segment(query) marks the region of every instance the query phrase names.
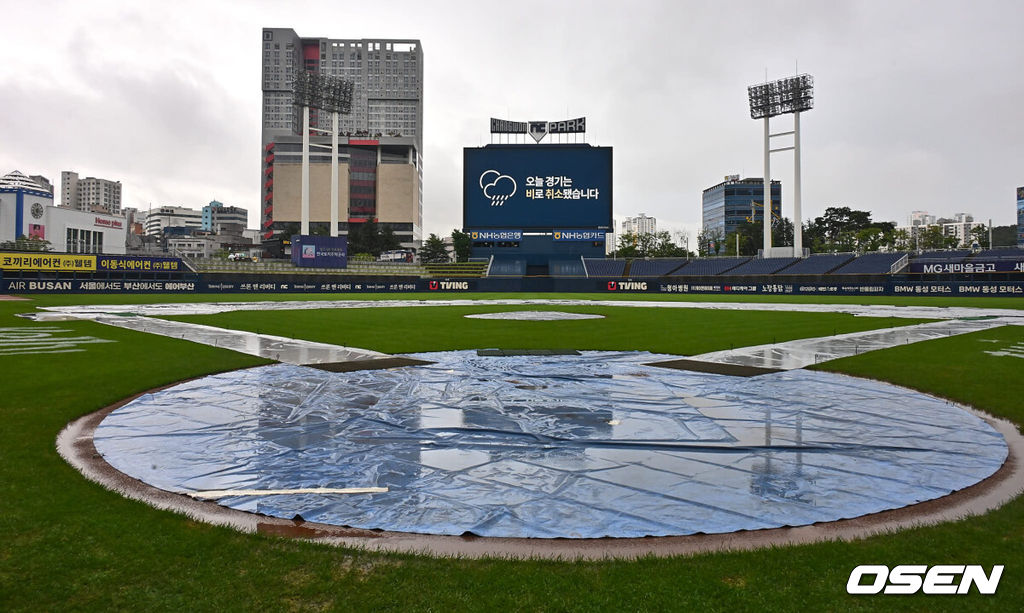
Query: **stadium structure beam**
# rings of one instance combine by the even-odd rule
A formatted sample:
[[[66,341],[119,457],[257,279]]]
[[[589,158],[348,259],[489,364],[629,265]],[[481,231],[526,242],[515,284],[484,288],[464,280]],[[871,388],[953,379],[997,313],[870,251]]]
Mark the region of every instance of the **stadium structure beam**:
[[[338,195],[338,114],[350,114],[354,82],[342,78],[309,71],[300,71],[294,83],[294,104],[303,106],[303,116],[301,186],[300,231],[302,235],[308,235],[310,222],[309,199],[309,108],[331,111],[332,115],[331,180],[331,227],[330,236],[334,237],[338,235],[339,210]]]
[[[813,109],[813,76],[805,74],[762,84],[749,86],[748,95],[752,119],[764,119],[764,200],[765,204],[764,225],[764,246],[762,257],[771,257],[771,186],[770,157],[771,153],[793,150],[794,159],[794,221],[793,256],[799,257],[803,256],[802,234],[800,136],[800,112]],[[771,117],[790,113],[794,115],[794,126],[792,131],[771,134],[769,125]],[[793,135],[793,146],[771,149],[770,138]]]

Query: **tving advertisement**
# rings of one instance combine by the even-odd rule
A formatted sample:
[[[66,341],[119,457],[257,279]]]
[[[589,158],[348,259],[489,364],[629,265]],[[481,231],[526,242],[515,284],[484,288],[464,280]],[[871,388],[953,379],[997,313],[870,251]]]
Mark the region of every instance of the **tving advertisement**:
[[[471,229],[553,230],[557,228],[608,230],[612,229],[612,148],[584,145],[490,145],[483,148],[464,148],[464,228]]]

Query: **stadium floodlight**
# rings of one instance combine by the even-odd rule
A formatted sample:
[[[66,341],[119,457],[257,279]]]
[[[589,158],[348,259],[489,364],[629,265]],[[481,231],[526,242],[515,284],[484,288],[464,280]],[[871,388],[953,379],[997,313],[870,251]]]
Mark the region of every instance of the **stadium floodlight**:
[[[801,214],[801,179],[800,156],[800,112],[813,109],[813,77],[807,73],[778,80],[749,86],[748,93],[751,118],[764,120],[764,193],[765,211],[771,210],[771,190],[770,153],[790,150],[794,151],[794,221],[793,256],[803,257]],[[794,127],[792,131],[774,134],[770,133],[769,118],[784,114],[794,114]],[[770,216],[765,214],[763,257],[772,257]],[[774,136],[794,135],[794,146],[771,149],[770,140]]]
[[[338,114],[351,114],[352,99],[354,86],[353,81],[336,76],[303,70],[298,73],[293,84],[293,104],[303,108],[301,190],[301,235],[309,235],[309,109],[314,108],[332,112],[331,197],[330,207],[331,211],[330,236],[337,237],[339,216],[338,206]]]
[[[292,104],[350,115],[352,103],[354,85],[352,81],[341,77],[303,70],[298,73],[293,85],[294,100]]]
[[[767,83],[748,86],[748,97],[752,119],[758,119],[790,113],[799,113],[813,108],[813,76],[806,74],[782,79]]]

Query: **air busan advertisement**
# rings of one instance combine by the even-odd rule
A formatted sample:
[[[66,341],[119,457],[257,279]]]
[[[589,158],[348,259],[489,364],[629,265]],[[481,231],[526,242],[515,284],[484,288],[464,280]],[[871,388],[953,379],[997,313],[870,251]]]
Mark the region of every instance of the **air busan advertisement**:
[[[612,226],[612,149],[608,147],[592,147],[588,145],[490,145],[483,148],[464,148],[464,228],[538,230],[559,228],[611,230]]]

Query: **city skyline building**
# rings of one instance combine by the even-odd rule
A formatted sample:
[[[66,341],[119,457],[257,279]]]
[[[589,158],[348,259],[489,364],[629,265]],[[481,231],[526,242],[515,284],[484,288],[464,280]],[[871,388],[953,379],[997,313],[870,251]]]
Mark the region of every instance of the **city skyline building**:
[[[189,231],[202,230],[202,212],[193,208],[174,206],[163,206],[148,212],[145,218],[145,235],[162,235],[167,228],[183,228]]]
[[[1024,248],[1024,187],[1019,187],[1016,189],[1017,197],[1017,205],[1016,209],[1017,213],[1017,246],[1020,248]]]
[[[636,235],[647,234],[657,234],[657,221],[655,217],[650,217],[641,212],[638,216],[625,218],[622,223],[622,234],[632,234]]]
[[[122,187],[120,182],[91,177],[80,179],[78,173],[73,171],[61,171],[61,190],[62,196],[60,206],[66,208],[88,212],[106,213],[112,215],[120,215],[122,206]]]
[[[286,28],[263,28],[262,36],[261,228],[264,240],[285,232],[301,219],[302,110],[294,104],[294,83],[300,70],[348,80],[353,83],[351,113],[339,115],[338,129],[339,203],[342,213],[338,230],[346,235],[350,224],[373,220],[391,229],[402,242],[412,247],[422,239],[423,52],[418,39],[335,39],[323,37],[300,37],[294,30]],[[309,216],[314,227],[330,226],[331,151],[332,113],[310,108]]]
[[[723,182],[704,190],[702,194],[702,226],[705,231],[720,230],[722,239],[735,232],[742,224],[750,222],[764,222],[763,204],[764,178],[748,178],[740,179],[738,175],[728,175]],[[771,205],[773,217],[781,219],[782,203],[782,188],[780,180],[773,180],[770,187],[772,200]]]

